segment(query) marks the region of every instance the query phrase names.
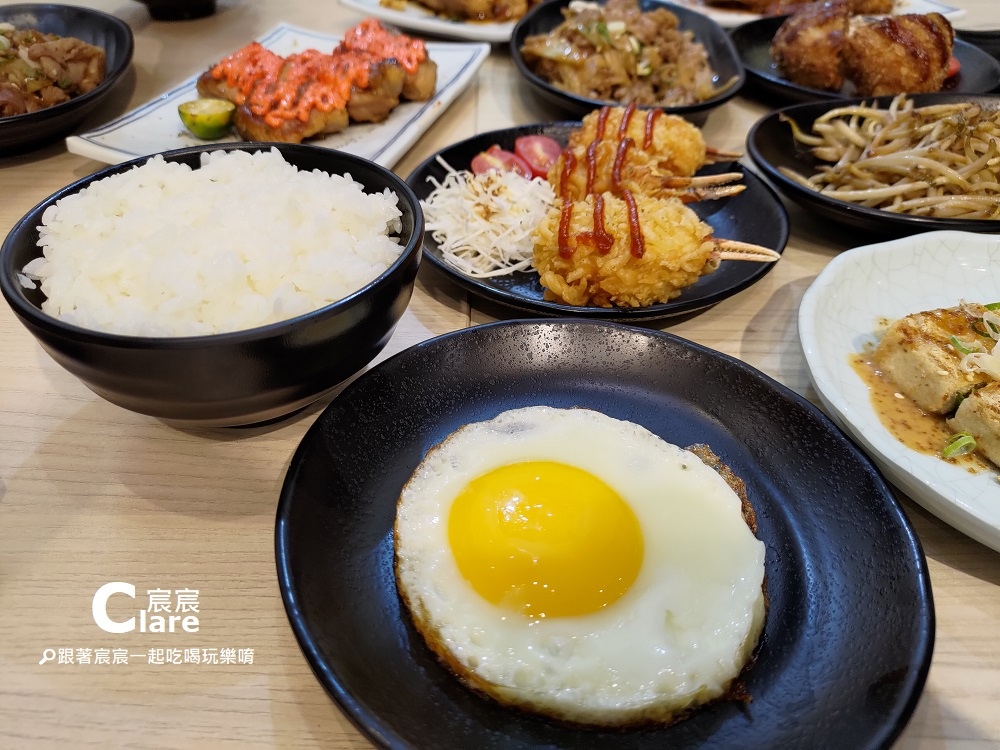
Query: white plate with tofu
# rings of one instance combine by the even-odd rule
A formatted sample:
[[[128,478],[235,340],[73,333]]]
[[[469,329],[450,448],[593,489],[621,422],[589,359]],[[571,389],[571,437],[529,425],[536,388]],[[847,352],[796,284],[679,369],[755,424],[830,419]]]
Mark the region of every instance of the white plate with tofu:
[[[799,335],[813,385],[827,412],[873,459],[889,480],[922,506],[957,529],[993,549],[1000,550],[1000,481],[996,470],[971,472],[965,467],[908,448],[883,425],[871,402],[868,386],[852,365],[852,356],[871,350],[890,322],[918,312],[955,306],[963,301],[987,304],[1000,301],[1000,236],[941,230],[857,248],[837,256],[814,281],[803,297],[799,312]]]
[[[428,101],[406,101],[397,106],[382,123],[352,123],[346,130],[305,141],[310,145],[342,150],[391,168],[471,82],[490,53],[489,45],[482,43],[427,42],[428,56],[437,63],[437,79],[435,93]],[[199,97],[195,86],[199,73],[155,99],[93,130],[68,137],[65,141],[70,152],[110,164],[114,164],[162,151],[206,144],[185,128],[178,115],[177,105]],[[313,48],[328,51],[339,43],[339,37],[282,23],[258,39],[263,46],[283,56]],[[239,140],[234,133],[217,142]],[[220,50],[219,59],[236,50]]]

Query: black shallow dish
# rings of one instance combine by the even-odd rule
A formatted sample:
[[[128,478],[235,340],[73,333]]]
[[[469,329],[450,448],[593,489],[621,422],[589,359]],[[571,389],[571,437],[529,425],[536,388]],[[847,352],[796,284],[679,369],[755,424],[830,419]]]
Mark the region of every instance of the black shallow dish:
[[[956,34],[960,39],[977,47],[993,57],[1000,60],[1000,30],[996,30],[960,29],[956,28]]]
[[[69,133],[100,104],[127,70],[134,52],[134,39],[130,27],[124,22],[106,13],[82,7],[51,4],[19,4],[0,6],[0,22],[9,22],[20,28],[32,28],[62,36],[72,36],[104,49],[106,54],[106,77],[94,90],[63,103],[32,113],[0,117],[0,155],[7,155],[45,144]]]
[[[438,269],[469,291],[512,308],[528,312],[637,322],[687,314],[708,308],[750,286],[771,270],[773,263],[725,262],[716,271],[701,278],[678,297],[666,303],[637,308],[576,307],[544,299],[544,291],[535,272],[524,272],[484,279],[471,278],[445,262],[438,245],[427,231],[424,240],[425,258]],[[779,199],[765,182],[737,163],[721,163],[704,168],[699,174],[734,171],[742,171],[747,189],[737,196],[717,201],[702,201],[689,205],[702,220],[712,226],[715,236],[757,244],[782,252],[787,241],[789,230],[787,214]],[[483,133],[448,147],[421,163],[406,179],[418,199],[425,200],[433,189],[428,177],[442,180],[447,171],[435,160],[439,156],[456,169],[468,169],[473,157],[494,143],[512,151],[515,139],[523,135],[544,134],[564,144],[570,132],[580,127],[579,121],[522,126]]]
[[[708,55],[709,62],[716,74],[716,85],[721,85],[735,77],[734,83],[715,96],[703,102],[690,105],[661,107],[666,111],[679,115],[698,123],[703,122],[710,111],[731,99],[738,93],[745,80],[745,75],[736,50],[725,30],[710,18],[694,10],[656,0],[638,0],[642,11],[648,11],[656,7],[665,7],[679,18],[681,30],[692,30],[695,40],[703,44]],[[528,36],[551,32],[564,20],[561,12],[572,0],[547,0],[527,13],[514,27],[510,43],[510,54],[517,70],[535,91],[551,102],[576,114],[583,114],[605,105],[627,104],[628,102],[603,101],[578,96],[558,88],[531,70],[519,50]]]
[[[742,362],[668,334],[595,321],[500,322],[463,330],[412,347],[363,374],[336,398],[307,433],[292,460],[281,492],[276,521],[276,555],[279,584],[292,628],[317,677],[348,717],[375,743],[386,747],[537,748],[785,747],[868,748],[889,746],[911,716],[926,678],[934,641],[934,609],[925,558],[908,520],[872,464],[815,406]],[[744,676],[752,703],[713,703],[675,726],[610,732],[572,728],[507,709],[466,689],[436,661],[400,604],[394,581],[392,529],[398,492],[427,450],[463,424],[490,418],[507,409],[539,404],[589,408],[639,423],[672,443],[707,442],[746,482],[765,547],[770,606],[757,662]]]
[[[853,85],[847,84],[838,92],[821,90],[792,83],[780,75],[770,52],[770,46],[775,33],[788,16],[777,16],[764,18],[744,24],[732,30],[730,34],[747,73],[747,89],[759,92],[772,99],[788,103],[835,99],[848,99],[856,96]],[[960,72],[946,81],[942,91],[948,93],[983,94],[994,91],[1000,84],[1000,62],[972,44],[956,39],[953,48],[953,54],[961,64]]]
[[[279,148],[286,161],[299,168],[339,174],[348,173],[370,193],[388,189],[396,194],[401,212],[400,257],[380,276],[341,300],[293,319],[243,331],[177,338],[132,336],[91,331],[62,321],[40,311],[44,296],[40,289],[25,289],[17,280],[17,273],[28,261],[41,255],[37,227],[46,208],[61,198],[107,176],[124,172],[146,161],[145,157],[108,167],[57,192],[35,207],[13,228],[0,249],[0,290],[19,319],[53,359],[97,394],[126,409],[185,425],[222,426],[245,425],[274,419],[293,412],[318,399],[369,363],[384,347],[407,306],[422,253],[423,218],[418,202],[404,182],[389,170],[360,157],[333,150],[303,145],[240,142],[199,146],[162,153],[164,159],[197,167],[203,151],[256,151]]]
[[[137,0],[148,8],[151,16],[154,20],[170,21],[189,20],[196,19],[212,15],[216,12],[216,0]]]
[[[809,210],[838,223],[888,236],[900,236],[919,232],[945,229],[986,233],[1000,232],[1000,222],[993,220],[958,219],[911,216],[856,205],[828,197],[800,185],[780,172],[782,167],[794,170],[808,178],[823,163],[813,157],[808,147],[795,141],[789,124],[779,120],[782,114],[791,117],[808,133],[815,119],[831,109],[866,102],[874,102],[883,108],[889,105],[894,97],[884,97],[838,101],[827,100],[789,106],[773,112],[759,120],[749,131],[746,142],[748,154],[768,179],[787,197]],[[1000,108],[1000,96],[984,96],[953,94],[922,94],[910,97],[916,106],[958,102],[977,102],[990,109]]]

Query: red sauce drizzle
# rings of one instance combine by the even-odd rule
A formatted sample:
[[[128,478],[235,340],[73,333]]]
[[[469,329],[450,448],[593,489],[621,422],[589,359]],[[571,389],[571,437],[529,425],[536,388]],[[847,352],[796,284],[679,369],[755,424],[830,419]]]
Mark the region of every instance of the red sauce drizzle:
[[[630,147],[634,145],[634,141],[630,138],[626,137],[620,141],[613,164],[612,175],[612,188],[614,193],[620,192],[621,188],[621,184],[622,170],[627,156],[627,152]]]
[[[563,153],[564,164],[562,172],[560,176],[560,183],[559,187],[560,193],[560,197],[564,200],[568,199],[569,180],[576,167],[576,158],[571,149],[567,148]]]
[[[630,190],[626,189],[622,191],[621,196],[627,205],[628,211],[631,253],[634,257],[639,258],[643,257],[645,250],[644,241],[639,222],[638,211],[635,199]]]
[[[565,259],[572,257],[574,249],[569,246],[569,229],[572,216],[573,203],[567,200],[563,202],[558,233],[559,256]]]
[[[643,143],[643,150],[647,150],[652,146],[655,129],[655,123],[657,119],[663,112],[659,109],[652,109],[647,112],[645,124],[645,129]]]
[[[595,140],[587,147],[587,170],[586,193],[590,194],[594,192],[593,186],[597,175],[597,149],[600,142]]]
[[[619,127],[618,138],[620,140],[624,139],[627,135],[631,120],[636,110],[636,106],[635,102],[630,102],[626,107],[623,113],[621,122]]]
[[[593,223],[593,231],[582,232],[577,235],[578,242],[596,247],[600,255],[607,255],[613,247],[614,239],[612,235],[606,231],[604,220],[604,201],[603,194],[596,194],[594,198]]]
[[[599,112],[596,131],[596,136],[595,140],[603,140],[605,133],[608,119],[611,109],[610,107],[604,107]]]

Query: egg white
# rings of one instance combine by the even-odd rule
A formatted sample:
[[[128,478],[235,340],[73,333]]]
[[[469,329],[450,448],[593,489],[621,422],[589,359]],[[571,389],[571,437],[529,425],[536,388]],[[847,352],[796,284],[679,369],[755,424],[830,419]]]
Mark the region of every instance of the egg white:
[[[489,421],[465,425],[428,453],[401,493],[395,527],[396,576],[401,595],[431,648],[467,682],[505,703],[585,724],[618,725],[647,720],[671,720],[678,712],[722,695],[750,658],[762,630],[765,612],[764,547],[744,522],[740,499],[718,474],[692,453],[666,442],[643,427],[585,409],[558,409],[541,406],[510,410]],[[469,481],[494,468],[522,461],[558,461],[585,469],[615,489],[634,511],[643,532],[644,558],[636,581],[618,601],[590,615],[533,620],[496,606],[480,596],[459,571],[447,538],[450,505]]]

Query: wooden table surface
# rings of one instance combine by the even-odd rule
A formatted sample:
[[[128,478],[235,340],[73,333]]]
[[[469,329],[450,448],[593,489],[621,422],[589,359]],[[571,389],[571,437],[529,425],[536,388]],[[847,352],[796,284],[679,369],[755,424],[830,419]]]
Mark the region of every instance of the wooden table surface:
[[[313,675],[293,636],[280,598],[273,555],[275,503],[292,453],[329,398],[272,427],[231,430],[179,429],[108,404],[52,362],[4,304],[0,319],[0,747],[369,747],[368,743],[340,713]],[[897,747],[952,748],[1000,746],[1000,558],[901,497],[928,557],[937,615],[936,645],[926,689]],[[805,288],[836,254],[872,239],[817,221],[790,205],[792,234],[782,261],[755,286],[692,318],[662,321],[658,327],[741,359],[814,401],[797,335],[796,311]],[[214,17],[188,22],[154,22],[140,4],[123,0],[81,3],[109,11],[131,24],[137,41],[133,69],[107,108],[84,126],[95,125],[163,92],[281,21],[338,34],[361,18],[333,2],[222,0]],[[473,83],[394,167],[403,177],[435,150],[480,131],[565,117],[521,86],[503,45],[498,45]],[[114,580],[132,583],[138,591],[134,611],[146,605],[146,591],[160,589],[176,601],[178,590],[197,590],[198,633],[106,633],[96,626],[90,607],[97,588]],[[509,311],[477,302],[430,267],[423,267],[406,314],[379,360],[434,335],[512,315]],[[103,167],[56,144],[24,155],[0,159],[0,231],[5,233],[33,205],[60,188]],[[741,96],[709,116],[705,139],[718,148],[742,151],[747,130],[768,109]],[[150,648],[162,648],[165,661],[216,648],[218,663],[149,664]],[[949,0],[968,9],[967,25],[984,24],[996,13],[992,0]],[[117,595],[110,612],[116,620],[130,616]],[[123,654],[133,655],[127,664],[112,662]],[[56,658],[41,664],[48,648]]]

